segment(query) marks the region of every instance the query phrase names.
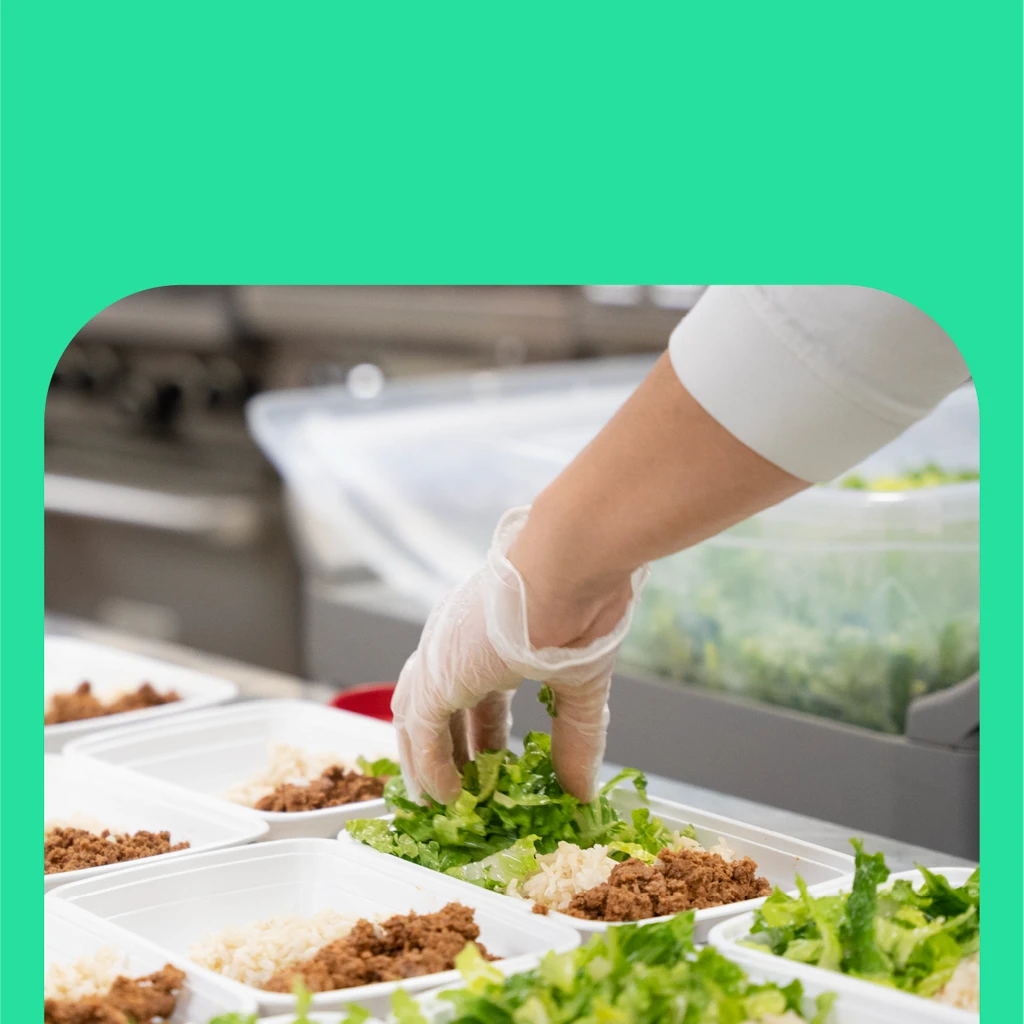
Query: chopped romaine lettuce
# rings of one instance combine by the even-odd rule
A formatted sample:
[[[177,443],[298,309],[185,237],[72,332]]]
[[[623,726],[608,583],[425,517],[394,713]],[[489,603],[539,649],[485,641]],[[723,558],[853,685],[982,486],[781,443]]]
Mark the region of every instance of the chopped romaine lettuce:
[[[713,1024],[732,1024],[769,1019],[791,1012],[803,1021],[804,996],[799,981],[786,986],[751,983],[743,970],[710,947],[697,952],[693,944],[693,912],[648,926],[624,925],[592,938],[586,945],[569,953],[547,953],[535,969],[505,978],[468,948],[457,961],[466,987],[442,993],[440,998],[452,1003],[452,1024]],[[824,1024],[832,996],[818,999],[813,1024]]]
[[[365,775],[373,776],[377,777],[382,776],[387,776],[391,777],[399,775],[401,770],[399,765],[391,759],[384,757],[371,762],[361,756],[357,758],[357,764],[361,772]]]
[[[625,821],[608,801],[613,788],[630,780],[642,799],[646,799],[646,777],[637,769],[625,769],[604,785],[596,799],[585,805],[562,789],[555,775],[548,734],[529,733],[521,756],[507,750],[481,753],[463,769],[463,789],[454,801],[444,806],[428,799],[423,804],[410,800],[400,776],[391,777],[385,788],[385,798],[394,820],[364,819],[350,821],[346,827],[353,837],[375,849],[495,890],[504,890],[513,879],[521,880],[537,870],[535,855],[552,853],[563,840],[585,849],[608,844],[612,857],[621,860],[633,855],[649,860],[679,838],[645,808],[635,809]]]
[[[392,1009],[392,1015],[396,1024],[429,1024],[428,1020],[421,1011],[415,999],[402,989],[397,989],[391,997]]]
[[[897,880],[889,889],[878,889],[890,876],[882,855],[865,853],[862,843],[854,839],[856,867],[851,893],[812,898],[802,880],[798,878],[799,898],[790,897],[776,890],[756,912],[749,945],[778,955],[925,996],[932,996],[945,985],[962,959],[978,950],[980,941],[980,869],[976,870],[964,885],[953,888],[945,878],[919,867],[925,880],[916,890],[908,880]]]
[[[454,877],[493,889],[505,890],[512,880],[520,881],[537,871],[535,844],[538,837],[532,835],[519,840],[503,850],[498,851],[480,861],[472,862],[456,867],[449,868],[446,873]]]
[[[555,699],[554,694],[549,685],[545,684],[540,687],[538,694],[538,700],[546,709],[551,718],[557,717],[557,711],[555,705]]]

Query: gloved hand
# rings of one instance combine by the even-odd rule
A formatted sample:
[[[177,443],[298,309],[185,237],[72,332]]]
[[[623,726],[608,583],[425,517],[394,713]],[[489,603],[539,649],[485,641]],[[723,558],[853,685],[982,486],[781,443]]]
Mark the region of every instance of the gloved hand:
[[[506,555],[529,515],[528,507],[507,512],[498,524],[485,565],[439,602],[427,620],[418,648],[403,667],[391,705],[398,736],[403,777],[411,797],[417,798],[424,792],[444,803],[456,798],[461,788],[459,768],[478,751],[500,749],[507,746],[512,695],[525,677],[548,684],[554,695],[555,716],[552,721],[552,755],[561,786],[581,800],[592,800],[603,757],[608,720],[607,701],[613,665],[649,571],[644,566],[632,575],[632,595],[624,614],[612,631],[581,647],[548,647],[537,649],[530,645],[525,581]]]

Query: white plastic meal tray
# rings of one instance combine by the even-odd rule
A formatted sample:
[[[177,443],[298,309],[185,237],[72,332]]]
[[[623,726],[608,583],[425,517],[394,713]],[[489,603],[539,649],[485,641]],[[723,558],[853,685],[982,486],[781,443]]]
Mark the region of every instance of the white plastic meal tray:
[[[88,827],[94,823],[118,832],[170,831],[172,843],[187,841],[192,845],[188,849],[160,855],[159,861],[255,842],[265,834],[267,826],[253,811],[216,801],[155,781],[125,770],[96,762],[75,762],[59,755],[47,754],[44,768],[44,821]],[[125,864],[112,864],[43,876],[46,889],[125,868]]]
[[[437,873],[425,874],[414,866],[356,857],[342,843],[321,839],[293,839],[194,856],[174,863],[145,865],[55,889],[47,898],[65,900],[123,928],[176,956],[187,957],[191,944],[230,925],[241,925],[281,914],[309,916],[328,908],[371,918],[416,912],[432,912],[455,900],[475,909],[481,940],[490,952],[504,959],[501,968],[509,973],[531,968],[547,950],[567,951],[579,945],[579,934],[562,924],[509,911],[484,892]],[[314,1009],[335,1009],[354,1002],[384,1016],[389,1011],[391,994],[400,986],[413,993],[452,983],[459,978],[455,970],[423,977],[314,994]],[[221,981],[239,993],[256,999],[266,1013],[286,1013],[295,1006],[292,995],[264,991],[221,977]],[[196,964],[195,971],[214,979],[220,976]]]
[[[634,791],[622,788],[612,793],[611,803],[626,817],[632,809],[645,806],[671,829],[680,829],[691,823],[694,827],[698,841],[707,849],[723,838],[739,857],[749,856],[758,864],[758,874],[785,891],[796,890],[795,876],[799,873],[810,886],[839,879],[849,874],[854,864],[853,857],[797,839],[671,801],[653,797],[645,804]],[[763,898],[695,911],[695,942],[704,942],[713,926],[722,920],[742,914],[759,906]],[[552,911],[545,919],[560,921],[576,929],[586,938],[593,933],[605,931],[615,923],[582,920]],[[378,852],[354,840],[344,829],[337,837],[345,844],[357,846],[377,858],[398,859]],[[530,903],[488,891],[488,896],[530,913]],[[480,888],[470,883],[456,880],[466,891]],[[668,919],[662,915],[639,923],[644,924]],[[434,874],[429,868],[411,865],[418,871]]]
[[[762,952],[740,944],[749,939],[754,919],[753,913],[747,913],[715,926],[712,930],[708,941],[728,957],[751,971],[765,972],[783,969],[792,977],[798,978],[806,985],[814,985],[889,1007],[898,1020],[960,1024],[979,1020],[978,1014],[937,1003],[931,1000],[809,965],[786,960],[767,951]],[[964,884],[974,869],[967,867],[936,867],[929,870],[946,877],[953,887]],[[849,876],[830,885],[815,887],[814,895],[821,896],[850,891],[853,878]],[[883,888],[901,879],[910,880],[916,887],[924,882],[920,871],[911,870],[892,874]]]
[[[272,745],[282,743],[299,747],[311,753],[332,752],[351,762],[359,755],[371,760],[384,756],[397,759],[397,740],[391,724],[316,703],[297,700],[260,700],[176,717],[166,721],[89,737],[68,746],[66,756],[119,765],[208,796],[227,806],[236,806],[220,796],[230,786],[244,781],[268,766]],[[386,808],[381,799],[310,811],[292,812],[252,811],[269,826],[265,838],[333,837],[349,818],[379,816]]]
[[[69,636],[46,636],[44,650],[44,693],[47,701],[55,694],[72,692],[81,682],[90,681],[94,695],[106,701],[149,682],[160,692],[175,690],[182,699],[165,705],[96,718],[45,726],[45,750],[55,754],[72,740],[85,734],[149,721],[228,702],[237,696],[238,688],[234,683],[214,676],[106,645]]]
[[[186,972],[186,982],[170,1020],[171,1024],[205,1024],[214,1016],[227,1013],[251,1014],[257,1012],[256,1002],[246,994],[237,992],[219,979],[197,971],[186,961],[179,957],[169,956],[149,943],[69,903],[53,900],[47,902],[45,912],[44,946],[46,967],[56,964],[71,963],[94,955],[102,950],[113,949],[122,956],[121,971],[128,976],[137,977],[155,972],[169,962]]]
[[[841,992],[817,979],[809,980],[801,979],[805,998],[803,1010],[809,1019],[815,1011],[815,998],[825,992],[836,992],[837,996],[825,1024],[930,1024],[935,1018],[918,1009],[892,1005],[884,1000],[866,998],[860,993]],[[429,1024],[447,1024],[453,1019],[453,1009],[450,1003],[437,997],[443,989],[438,989],[418,997],[419,1008]],[[748,969],[749,980],[757,983],[774,982],[784,987],[794,980],[794,972],[787,970],[785,961],[780,968],[772,970]],[[342,1024],[345,1014],[340,1012],[312,1013],[309,1019],[314,1024]],[[281,1014],[259,1019],[261,1024],[295,1024],[295,1014]],[[388,1024],[393,1024],[394,1017],[388,1016]],[[956,1018],[959,1024],[963,1024],[962,1018]],[[366,1024],[378,1024],[374,1020]]]
[[[934,1018],[909,1012],[902,1006],[896,1008],[881,1001],[862,998],[859,993],[837,992],[835,988],[819,982],[802,980],[805,1000],[802,1009],[808,1019],[815,1013],[815,997],[826,992],[836,992],[837,996],[825,1024],[929,1024]],[[437,998],[441,989],[419,996],[418,1003],[429,1024],[448,1024],[454,1016],[450,1002]],[[748,969],[748,977],[755,983],[774,982],[784,987],[794,980],[794,974],[784,969],[767,971]],[[263,1024],[294,1024],[294,1015],[268,1018]],[[340,1024],[340,1017],[325,1015],[316,1024]]]

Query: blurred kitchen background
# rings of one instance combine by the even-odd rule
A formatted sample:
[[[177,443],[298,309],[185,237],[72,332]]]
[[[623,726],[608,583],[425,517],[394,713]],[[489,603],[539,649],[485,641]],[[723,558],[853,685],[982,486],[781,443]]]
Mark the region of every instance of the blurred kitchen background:
[[[346,288],[312,287],[163,288],[128,297],[100,313],[72,341],[55,370],[46,408],[46,609],[298,674],[315,673],[315,614],[309,614],[310,595],[322,593],[323,565],[300,563],[306,524],[246,428],[245,405],[252,396],[271,390],[335,384],[364,395],[401,378],[505,368],[530,363],[660,350],[700,287],[605,287]],[[359,566],[334,564],[327,578],[360,577]]]
[[[531,496],[615,409],[704,290],[702,286],[577,287],[172,287],[133,295],[98,314],[71,342],[53,374],[45,417],[46,613],[202,651],[343,688],[397,677],[437,589],[480,556],[498,512]],[[823,489],[658,566],[625,650],[614,693],[610,758],[680,779],[966,856],[977,851],[978,676],[977,481],[892,498]],[[977,405],[967,388],[931,425],[876,469],[881,473],[910,471],[937,459],[955,471],[977,469]],[[517,728],[544,727],[543,709],[525,692],[515,704]],[[467,409],[471,417],[435,427],[435,410]]]

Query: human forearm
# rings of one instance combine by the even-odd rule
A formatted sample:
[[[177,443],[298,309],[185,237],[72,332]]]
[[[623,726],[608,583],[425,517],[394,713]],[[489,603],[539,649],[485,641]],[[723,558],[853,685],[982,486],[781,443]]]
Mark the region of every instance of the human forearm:
[[[536,501],[528,521],[508,556],[526,582],[531,639],[536,647],[582,645],[612,628],[628,602],[630,574],[641,564],[689,546],[808,486],[807,482],[789,474],[750,450],[714,419],[684,390],[666,354],[620,411]]]

